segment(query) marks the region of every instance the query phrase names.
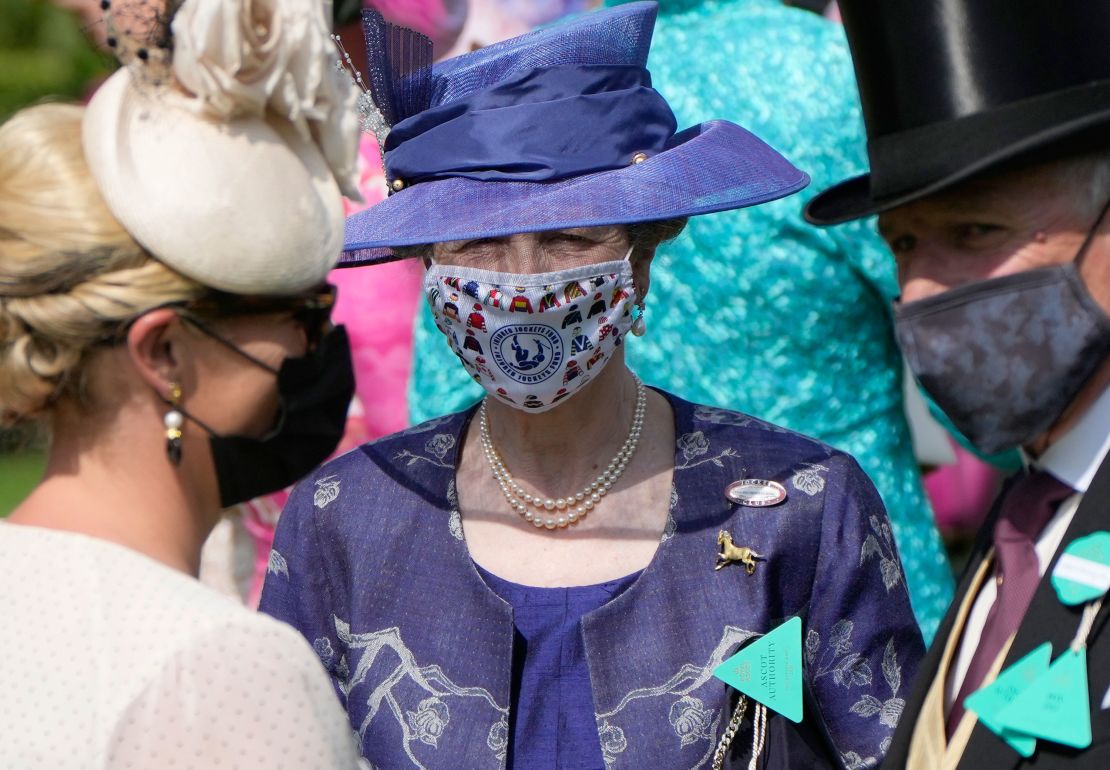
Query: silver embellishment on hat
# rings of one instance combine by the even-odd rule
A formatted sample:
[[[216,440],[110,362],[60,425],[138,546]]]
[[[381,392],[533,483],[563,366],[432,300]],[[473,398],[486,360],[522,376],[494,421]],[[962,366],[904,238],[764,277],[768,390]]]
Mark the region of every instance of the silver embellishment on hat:
[[[349,53],[345,48],[339,35],[333,33],[332,38],[338,50],[340,57],[336,62],[337,70],[348,74],[360,91],[357,106],[362,131],[375,137],[381,149],[383,146],[390,130],[390,126],[376,103],[362,75],[355,66]]]
[[[384,172],[385,168],[384,145],[393,126],[430,106],[431,87],[432,40],[416,31],[390,23],[375,9],[366,7],[361,14],[366,48],[368,71],[366,78],[358,71],[338,35],[331,35],[341,55],[337,67],[347,72],[361,92],[357,105],[362,130],[375,137]],[[390,194],[404,188],[404,181],[399,188],[395,183],[387,185]]]
[[[332,38],[338,50],[340,57],[336,62],[337,70],[348,74],[360,92],[357,102],[357,108],[361,130],[365,133],[374,136],[378,146],[383,168],[385,164],[384,153],[384,144],[389,133],[390,127],[381,111],[378,107],[362,75],[355,66],[350,55],[346,50],[339,35],[333,33]]]

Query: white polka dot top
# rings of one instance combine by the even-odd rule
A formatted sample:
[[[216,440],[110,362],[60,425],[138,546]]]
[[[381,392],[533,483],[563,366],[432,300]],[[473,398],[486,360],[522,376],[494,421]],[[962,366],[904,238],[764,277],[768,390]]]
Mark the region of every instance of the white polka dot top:
[[[305,640],[290,627],[249,610],[180,573],[127,548],[82,535],[0,522],[0,768],[26,770],[132,768],[136,770],[358,768],[352,731],[316,655]]]

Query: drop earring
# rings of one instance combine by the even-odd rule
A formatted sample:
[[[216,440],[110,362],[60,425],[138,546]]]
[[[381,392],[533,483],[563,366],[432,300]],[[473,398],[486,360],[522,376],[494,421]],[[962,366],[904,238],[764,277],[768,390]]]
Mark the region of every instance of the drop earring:
[[[646,333],[645,310],[644,300],[638,299],[635,306],[638,312],[636,317],[633,321],[630,331],[635,337],[642,337]]]
[[[169,403],[172,408],[164,414],[164,420],[167,456],[174,466],[180,465],[182,454],[182,429],[184,418],[182,412],[177,409],[182,397],[182,391],[180,385],[176,383],[170,383]]]

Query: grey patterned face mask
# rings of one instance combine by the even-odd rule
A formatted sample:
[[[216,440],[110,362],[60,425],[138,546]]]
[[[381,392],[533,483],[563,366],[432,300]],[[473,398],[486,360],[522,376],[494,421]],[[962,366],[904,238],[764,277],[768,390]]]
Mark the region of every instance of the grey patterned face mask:
[[[992,453],[1027,444],[1052,426],[1101,363],[1110,355],[1110,318],[1091,296],[1079,274],[1078,261],[967,284],[919,301],[895,307],[896,335],[918,381],[970,442],[985,453]]]

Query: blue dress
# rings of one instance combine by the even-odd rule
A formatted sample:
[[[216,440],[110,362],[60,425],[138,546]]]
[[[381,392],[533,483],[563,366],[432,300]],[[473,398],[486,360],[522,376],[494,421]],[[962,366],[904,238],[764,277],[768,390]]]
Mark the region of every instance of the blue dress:
[[[952,576],[920,479],[903,408],[901,359],[889,321],[890,301],[897,293],[895,264],[869,219],[823,230],[806,224],[800,215],[805,201],[817,191],[868,168],[851,59],[841,28],[811,13],[785,7],[780,0],[662,0],[649,61],[655,87],[669,100],[681,128],[709,118],[729,118],[757,134],[812,177],[812,185],[799,195],[749,209],[692,218],[683,236],[656,253],[647,303],[647,335],[626,345],[629,365],[648,382],[695,402],[742,411],[815,437],[855,456],[877,487],[887,507],[907,575],[913,608],[928,641],[952,598]],[[413,424],[467,406],[483,393],[458,362],[424,306],[417,324],[409,402]]]
[[[581,618],[622,594],[639,576],[639,572],[613,581],[589,586],[562,588],[542,588],[522,585],[505,580],[478,566],[479,573],[494,592],[512,606],[514,627],[513,680],[510,701],[510,734],[506,770],[606,770],[595,721],[592,690],[581,630]]]

